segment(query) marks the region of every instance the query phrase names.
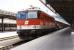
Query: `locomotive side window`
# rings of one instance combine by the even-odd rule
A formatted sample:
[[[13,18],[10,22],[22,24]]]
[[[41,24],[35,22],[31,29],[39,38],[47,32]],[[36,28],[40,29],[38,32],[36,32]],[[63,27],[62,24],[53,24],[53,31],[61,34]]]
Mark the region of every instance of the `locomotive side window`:
[[[26,19],[26,14],[28,13],[24,12],[18,12],[17,17],[17,19]]]
[[[37,18],[37,11],[29,11],[28,14],[28,19],[35,18]]]

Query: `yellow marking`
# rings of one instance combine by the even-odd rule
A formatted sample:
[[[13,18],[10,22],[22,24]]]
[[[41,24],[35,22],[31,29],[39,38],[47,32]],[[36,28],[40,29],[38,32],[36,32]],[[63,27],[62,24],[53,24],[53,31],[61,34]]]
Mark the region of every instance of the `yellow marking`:
[[[30,21],[25,21],[25,24],[28,24],[29,22]]]

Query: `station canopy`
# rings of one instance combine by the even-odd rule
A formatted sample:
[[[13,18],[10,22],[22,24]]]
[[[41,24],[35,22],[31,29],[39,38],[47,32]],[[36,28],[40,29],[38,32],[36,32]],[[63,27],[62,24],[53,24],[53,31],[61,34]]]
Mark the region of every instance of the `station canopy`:
[[[16,19],[15,15],[16,17],[16,15],[17,14],[9,11],[5,11],[0,9],[0,18],[5,18]]]
[[[46,3],[51,5],[55,10],[57,12],[66,20],[71,24],[74,23],[74,0],[46,0]]]

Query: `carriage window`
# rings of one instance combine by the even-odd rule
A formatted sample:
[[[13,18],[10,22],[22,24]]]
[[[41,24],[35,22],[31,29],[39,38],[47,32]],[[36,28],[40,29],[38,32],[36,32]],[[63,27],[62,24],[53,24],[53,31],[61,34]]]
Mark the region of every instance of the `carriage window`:
[[[17,15],[17,19],[26,19],[26,13],[24,12],[18,12]]]
[[[33,18],[37,18],[37,11],[31,11],[33,12],[28,12],[28,19]]]

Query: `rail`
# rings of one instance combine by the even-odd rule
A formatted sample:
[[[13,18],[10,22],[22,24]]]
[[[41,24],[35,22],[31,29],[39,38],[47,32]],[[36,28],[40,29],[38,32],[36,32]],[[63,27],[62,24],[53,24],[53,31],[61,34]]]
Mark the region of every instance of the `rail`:
[[[13,44],[17,43],[23,40],[19,38],[18,35],[16,35],[14,36],[7,37],[1,38],[0,39],[0,44],[1,42],[0,46],[0,50],[11,50],[9,49],[13,48]]]

